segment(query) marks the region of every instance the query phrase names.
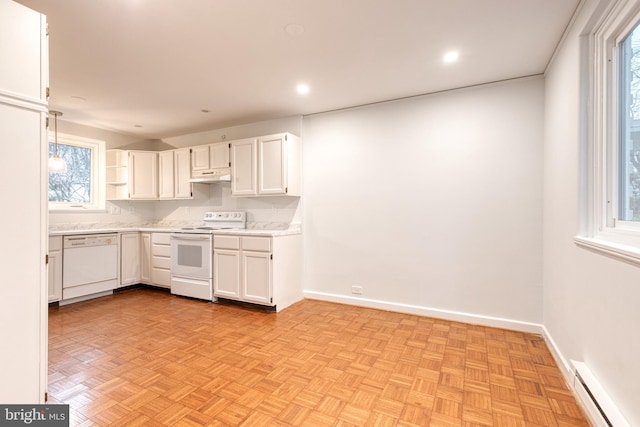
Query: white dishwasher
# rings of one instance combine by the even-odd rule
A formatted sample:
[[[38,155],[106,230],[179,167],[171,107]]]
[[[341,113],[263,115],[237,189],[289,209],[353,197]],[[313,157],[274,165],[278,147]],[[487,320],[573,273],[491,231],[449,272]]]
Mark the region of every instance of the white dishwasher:
[[[63,246],[63,278],[62,283],[63,291],[62,300],[68,300],[95,294],[101,295],[110,292],[117,287],[118,279],[118,234],[92,234],[86,235],[65,236]]]

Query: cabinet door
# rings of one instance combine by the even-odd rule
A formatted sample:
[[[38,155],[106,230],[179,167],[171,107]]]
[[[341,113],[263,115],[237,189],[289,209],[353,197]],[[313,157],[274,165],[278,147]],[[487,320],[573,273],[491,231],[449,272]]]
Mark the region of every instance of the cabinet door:
[[[121,269],[120,274],[120,286],[124,286],[139,283],[140,279],[140,240],[139,233],[121,233],[120,250],[120,265]]]
[[[285,194],[287,185],[287,161],[286,156],[287,154],[285,137],[284,134],[258,139],[258,194]]]
[[[169,199],[174,198],[175,193],[174,172],[174,151],[158,152],[159,174],[158,172],[159,180],[159,199]]]
[[[130,154],[129,168],[130,172],[130,199],[158,199],[158,188],[157,184],[158,178],[158,152],[136,152],[132,151]]]
[[[141,233],[140,236],[141,241],[140,246],[140,280],[142,283],[151,284],[151,238],[150,233]]]
[[[231,250],[215,249],[213,258],[214,262],[214,296],[223,298],[240,299],[240,252]]]
[[[191,152],[192,160],[191,165],[192,171],[202,171],[210,169],[209,162],[209,145],[204,145],[200,146],[192,147]]]
[[[232,142],[231,145],[232,191],[232,195],[237,196],[249,196],[257,194],[257,144],[256,139],[246,139]]]
[[[271,254],[263,252],[242,251],[242,295],[244,301],[267,305],[272,305],[272,282],[271,259]]]
[[[192,198],[192,185],[189,181],[191,177],[191,160],[190,149],[186,148],[187,149],[179,149],[174,151],[174,157],[175,167],[174,172],[175,194],[175,198]]]
[[[61,300],[62,296],[62,236],[49,237],[48,278],[48,301],[53,302]]]
[[[209,148],[210,155],[209,166],[211,169],[218,168],[228,168],[230,160],[230,152],[229,143],[225,142],[215,143],[210,145]]]

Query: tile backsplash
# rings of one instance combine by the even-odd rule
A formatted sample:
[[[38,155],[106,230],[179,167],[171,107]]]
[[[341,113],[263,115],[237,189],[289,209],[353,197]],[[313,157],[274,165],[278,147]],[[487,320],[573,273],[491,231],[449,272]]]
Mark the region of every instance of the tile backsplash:
[[[247,198],[232,198],[229,183],[217,183],[215,184],[195,184],[194,189],[194,198],[181,200],[137,201],[107,201],[105,212],[93,212],[49,213],[49,226],[50,230],[97,229],[149,226],[168,227],[198,226],[204,224],[202,219],[206,211],[238,210],[247,211],[247,228],[280,230],[299,227],[301,223],[301,209],[299,197],[280,196]]]

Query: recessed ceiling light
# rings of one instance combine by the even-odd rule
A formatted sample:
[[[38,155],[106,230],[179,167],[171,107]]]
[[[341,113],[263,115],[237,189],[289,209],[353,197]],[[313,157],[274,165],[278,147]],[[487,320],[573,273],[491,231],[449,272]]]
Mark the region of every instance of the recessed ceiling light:
[[[449,51],[444,55],[443,60],[446,63],[451,63],[456,62],[459,58],[459,52],[457,51]]]
[[[203,113],[208,113],[211,111],[207,109],[201,109],[200,111]]]
[[[138,128],[142,128],[143,126],[139,124],[135,124],[134,127]]]
[[[299,95],[306,95],[309,93],[310,89],[308,85],[304,83],[301,83],[296,86],[296,90]]]
[[[70,98],[75,100],[82,101],[87,101],[86,98],[79,96],[71,96]]]
[[[305,30],[304,26],[297,24],[293,23],[285,26],[284,30],[288,35],[293,36],[299,36],[303,34]]]

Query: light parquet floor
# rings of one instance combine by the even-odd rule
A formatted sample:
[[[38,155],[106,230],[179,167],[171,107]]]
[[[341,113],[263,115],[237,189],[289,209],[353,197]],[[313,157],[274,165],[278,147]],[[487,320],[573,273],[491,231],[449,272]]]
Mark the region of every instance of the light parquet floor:
[[[435,319],[316,301],[306,300],[276,314],[229,304],[213,304],[179,297],[149,289],[137,289],[90,301],[49,310],[49,402],[70,404],[71,426],[165,426],[199,426],[203,425],[252,426],[588,426],[541,336]]]

